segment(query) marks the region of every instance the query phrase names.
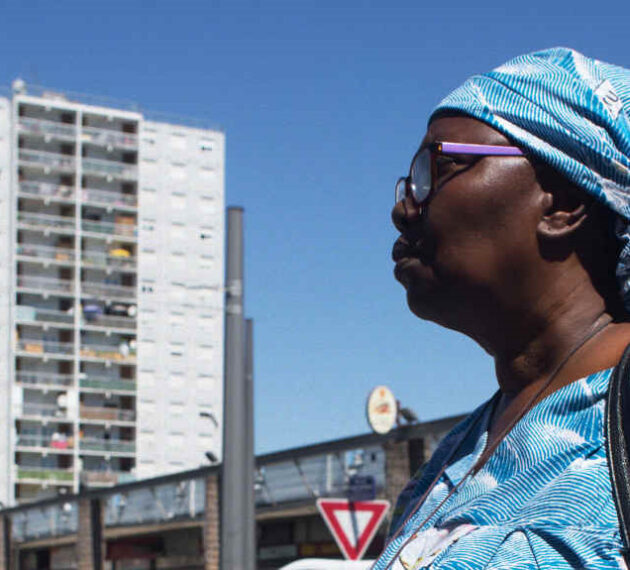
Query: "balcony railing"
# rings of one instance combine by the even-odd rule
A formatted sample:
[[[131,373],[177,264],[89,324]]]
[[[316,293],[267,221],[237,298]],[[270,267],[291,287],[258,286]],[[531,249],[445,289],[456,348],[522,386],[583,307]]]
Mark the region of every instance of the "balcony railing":
[[[17,289],[29,289],[46,292],[50,292],[73,293],[74,281],[70,280],[63,280],[59,279],[18,275],[17,278]]]
[[[81,471],[81,478],[83,483],[90,486],[113,485],[133,480],[134,478],[132,474],[128,472],[108,471]]]
[[[110,408],[89,406],[81,404],[80,409],[80,420],[93,420],[116,421],[132,422],[135,421],[135,411],[131,410],[123,410],[115,408]]]
[[[134,362],[136,358],[136,350],[124,344],[120,346],[98,345],[90,345],[81,345],[80,354],[82,358],[87,359],[91,358],[129,362]]]
[[[133,180],[137,178],[138,172],[137,166],[129,164],[106,160],[90,158],[83,158],[83,169],[85,173],[91,173],[95,174],[115,177],[127,180]]]
[[[73,375],[48,373],[25,371],[16,371],[16,381],[21,384],[30,385],[55,386],[60,386],[64,387],[73,385]]]
[[[74,324],[74,316],[68,312],[48,309],[41,309],[29,306],[20,306],[16,306],[16,320],[23,323],[53,323]]]
[[[72,355],[74,350],[74,344],[48,341],[25,339],[19,339],[17,345],[17,350],[21,352],[25,352],[33,354],[53,354]]]
[[[106,391],[116,391],[135,392],[136,388],[136,384],[135,381],[103,378],[88,377],[90,378],[84,378],[80,380],[80,387],[90,389]]]
[[[104,315],[99,315],[88,319],[84,319],[83,324],[88,327],[109,328],[128,329],[132,330],[136,328],[136,319],[128,317],[124,317]]]
[[[137,292],[135,286],[127,286],[112,284],[89,282],[82,282],[81,285],[83,295],[90,295],[98,297],[113,298],[122,298],[126,299],[135,298]]]
[[[48,246],[18,243],[16,249],[17,256],[54,261],[70,265],[74,265],[74,250],[67,248],[60,248]]]
[[[66,172],[74,172],[76,163],[74,157],[72,156],[55,153],[22,149],[19,152],[18,156],[20,163],[28,165],[34,165],[58,170]]]
[[[91,127],[83,127],[81,134],[81,137],[84,142],[88,142],[96,144],[103,145],[126,148],[137,148],[138,144],[138,137],[135,135],[107,129],[102,129]]]
[[[48,481],[67,482],[72,483],[74,475],[72,470],[64,469],[52,469],[36,468],[18,467],[17,474],[18,480],[35,480]]]
[[[90,438],[80,439],[79,446],[80,451],[91,451],[109,453],[135,453],[136,447],[135,442],[131,441],[110,440]]]
[[[75,227],[75,219],[67,216],[58,216],[43,214],[38,214],[26,212],[18,212],[18,223],[22,226],[28,226],[40,229],[52,229],[59,230],[74,231]]]
[[[73,200],[75,195],[73,186],[59,185],[51,183],[34,181],[23,181],[19,183],[19,192],[22,194],[32,195],[45,198],[58,198],[68,200]]]
[[[89,265],[99,267],[116,269],[133,270],[137,269],[136,261],[136,257],[132,256],[122,257],[123,256],[112,255],[105,252],[93,251],[84,251],[82,254],[82,260],[85,265]]]
[[[18,434],[16,442],[16,446],[20,447],[35,448],[49,448],[62,451],[65,450],[71,450],[73,447],[74,441],[72,437],[61,440],[62,439],[54,439],[50,436],[32,435],[26,435]]]
[[[83,202],[99,204],[110,206],[121,206],[129,208],[137,208],[137,195],[133,194],[123,194],[119,192],[108,191],[92,189],[84,189],[82,193]]]
[[[134,238],[137,234],[137,224],[118,223],[104,222],[98,221],[82,220],[82,227],[83,231],[88,232],[109,235],[119,237],[129,237]]]
[[[48,418],[52,417],[57,418],[68,418],[67,410],[54,404],[45,404],[23,403],[22,410],[22,415],[26,416],[43,417]]]
[[[76,129],[74,125],[65,124],[52,121],[23,117],[19,118],[19,127],[21,131],[41,135],[51,135],[55,137],[67,139],[75,139],[76,135]]]

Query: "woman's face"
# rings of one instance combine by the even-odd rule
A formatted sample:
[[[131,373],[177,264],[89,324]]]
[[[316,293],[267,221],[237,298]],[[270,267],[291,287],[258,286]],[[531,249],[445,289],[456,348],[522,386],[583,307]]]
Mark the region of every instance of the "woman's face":
[[[452,160],[439,160],[434,183],[435,190],[428,202],[420,210],[409,196],[395,205],[392,214],[394,224],[401,234],[394,246],[395,278],[406,288],[409,307],[418,316],[467,333],[481,319],[488,319],[509,305],[512,292],[521,291],[531,279],[531,261],[538,257],[536,230],[541,214],[541,190],[537,183],[534,170],[525,157],[462,156]],[[451,142],[496,145],[510,145],[510,141],[500,133],[484,123],[468,117],[443,117],[432,121],[421,146],[436,142]]]

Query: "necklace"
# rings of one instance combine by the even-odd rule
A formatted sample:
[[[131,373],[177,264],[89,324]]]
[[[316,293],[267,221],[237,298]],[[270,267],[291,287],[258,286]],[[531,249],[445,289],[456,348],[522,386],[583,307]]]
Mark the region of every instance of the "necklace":
[[[498,446],[513,428],[534,405],[538,399],[547,389],[572,356],[590,340],[611,323],[612,319],[608,314],[602,321],[603,314],[599,316],[585,334],[567,353],[555,367],[541,386],[493,441],[483,452],[479,458],[460,480],[417,527],[421,528],[438,513],[441,508],[470,478],[474,477],[477,473],[490,458]],[[481,412],[468,428],[447,456],[440,470],[429,486],[394,534],[388,541],[383,550],[384,553],[389,546],[401,533],[409,521],[418,511],[426,499],[440,480],[451,460],[459,450],[463,443],[485,414]],[[415,533],[413,533],[402,544],[384,570],[389,570],[400,554],[413,538]],[[498,402],[500,392],[499,390],[488,403],[493,409]]]

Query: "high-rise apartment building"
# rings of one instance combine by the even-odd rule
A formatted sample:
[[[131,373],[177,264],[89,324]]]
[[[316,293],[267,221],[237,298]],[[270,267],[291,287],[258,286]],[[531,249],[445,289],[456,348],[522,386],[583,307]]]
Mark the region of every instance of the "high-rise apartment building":
[[[206,451],[220,459],[223,391],[224,135],[219,131],[150,120],[142,111],[94,104],[81,97],[35,90],[16,80],[11,91],[0,102],[0,500],[5,504],[76,490],[83,485],[106,485],[207,464]]]

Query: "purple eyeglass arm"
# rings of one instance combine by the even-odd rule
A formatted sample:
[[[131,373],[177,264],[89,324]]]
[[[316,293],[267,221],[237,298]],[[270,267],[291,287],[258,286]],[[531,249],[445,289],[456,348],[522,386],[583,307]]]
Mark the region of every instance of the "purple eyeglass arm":
[[[510,146],[489,145],[442,142],[441,145],[442,152],[448,153],[459,154],[489,155],[520,156],[524,154],[518,147]]]

